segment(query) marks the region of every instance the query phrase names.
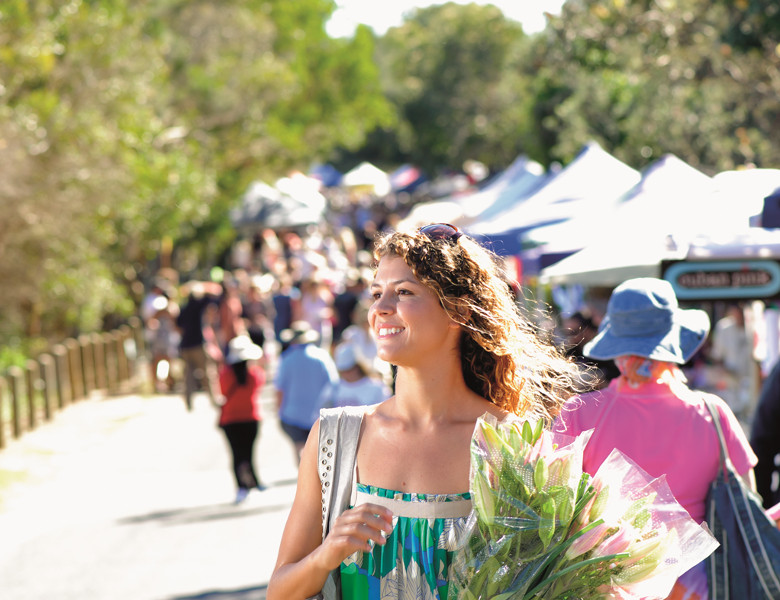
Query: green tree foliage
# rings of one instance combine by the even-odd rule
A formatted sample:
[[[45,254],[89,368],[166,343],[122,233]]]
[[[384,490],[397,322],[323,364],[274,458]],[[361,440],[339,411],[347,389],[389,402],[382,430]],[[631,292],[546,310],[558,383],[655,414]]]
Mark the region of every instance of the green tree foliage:
[[[568,0],[559,16],[550,17],[546,30],[530,37],[489,7],[448,4],[419,10],[377,42],[384,89],[403,117],[397,128],[372,134],[367,152],[388,147],[401,149],[403,158],[425,166],[458,168],[465,157],[477,158],[494,166],[502,166],[521,152],[545,164],[570,161],[588,140],[594,140],[626,162],[640,169],[668,151],[709,173],[746,165],[777,166],[780,149],[770,133],[778,129],[778,60],[780,56],[780,8],[767,0],[712,1],[706,0]],[[384,156],[399,156],[386,149]]]
[[[111,217],[131,203],[130,195],[140,192],[130,167],[135,153],[148,148],[141,138],[148,135],[153,115],[141,102],[153,92],[155,71],[140,48],[131,48],[133,23],[129,15],[114,14],[103,3],[33,3],[21,2],[4,3],[0,28],[4,58],[0,63],[0,122],[4,123],[0,162],[4,187],[0,198],[8,230],[0,242],[4,329],[21,328],[27,336],[77,325],[92,328],[99,326],[104,313],[130,309],[122,289],[114,282],[114,267],[105,254],[122,242],[123,227]],[[118,27],[132,32],[124,41],[114,34]]]
[[[587,140],[594,139],[627,163],[640,168],[668,151],[706,172],[732,169],[741,165],[776,166],[780,160],[780,149],[770,135],[778,120],[778,50],[767,44],[759,48],[729,45],[734,31],[756,31],[742,26],[753,18],[746,11],[747,3],[714,3],[703,0],[674,0],[634,2],[619,0],[583,0],[566,4],[563,11],[536,40],[530,65],[536,75],[536,114],[539,137],[544,140],[542,160],[570,160]]]
[[[773,51],[773,47],[780,41],[780,5],[773,0],[738,0],[734,2],[724,2],[725,6],[730,9],[732,19],[724,34],[725,41],[739,50],[757,49]]]
[[[670,152],[709,173],[746,165],[780,166],[780,10],[771,0],[570,0],[542,33],[529,36],[492,6],[444,4],[419,10],[379,39],[364,26],[350,39],[330,39],[323,26],[335,7],[334,0],[104,0],[6,0],[0,4],[0,248],[0,335],[7,344],[15,336],[60,336],[98,328],[107,316],[129,314],[156,265],[163,240],[170,239],[181,267],[187,270],[223,254],[233,235],[226,213],[253,179],[271,180],[317,160],[381,158],[387,168],[408,160],[435,172],[439,168],[460,168],[466,159],[477,159],[500,169],[522,152],[543,163],[568,162],[591,139],[637,169]]]
[[[365,34],[350,40],[331,40],[324,34],[324,23],[336,5],[330,0],[277,1],[199,1],[57,0],[51,3],[9,0],[0,5],[0,243],[0,300],[5,308],[0,318],[0,332],[6,341],[17,335],[57,337],[98,328],[106,315],[131,313],[140,295],[139,281],[149,277],[164,238],[192,256],[218,256],[231,239],[227,211],[252,179],[270,177],[328,154],[334,146],[356,147],[367,131],[391,122],[392,111],[380,92],[373,56],[373,37]]]
[[[477,159],[496,166],[505,165],[516,155],[516,149],[525,134],[525,102],[529,82],[520,75],[515,63],[521,58],[524,36],[520,25],[507,19],[492,5],[462,5],[449,3],[417,10],[399,27],[390,29],[378,42],[377,60],[382,67],[384,92],[398,108],[403,119],[394,133],[398,143],[410,161],[431,169],[439,167],[460,168],[466,159]]]

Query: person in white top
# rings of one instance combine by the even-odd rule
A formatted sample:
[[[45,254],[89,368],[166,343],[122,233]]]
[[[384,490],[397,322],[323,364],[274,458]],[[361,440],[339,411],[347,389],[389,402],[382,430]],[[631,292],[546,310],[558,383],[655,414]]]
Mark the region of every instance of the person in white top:
[[[335,363],[339,373],[339,380],[328,386],[323,395],[323,407],[363,406],[376,404],[389,398],[391,394],[390,388],[382,382],[370,376],[367,370],[363,367],[359,349],[351,343],[342,343],[335,350]]]
[[[753,399],[756,394],[755,378],[757,374],[758,365],[754,359],[752,344],[746,327],[743,309],[739,304],[733,304],[728,307],[726,315],[717,322],[712,333],[711,357],[720,370],[722,378],[717,392],[742,422],[749,423],[753,410]]]
[[[341,337],[342,343],[348,343],[355,347],[364,369],[371,375],[376,375],[388,384],[392,379],[390,364],[377,356],[377,345],[368,322],[368,313],[371,302],[363,301],[358,304],[353,311],[353,323],[344,330]]]

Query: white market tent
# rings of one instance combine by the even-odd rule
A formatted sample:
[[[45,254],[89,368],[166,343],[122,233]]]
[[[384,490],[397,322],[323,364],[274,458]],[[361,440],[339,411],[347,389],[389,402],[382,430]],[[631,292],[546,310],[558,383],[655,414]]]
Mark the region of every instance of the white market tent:
[[[497,178],[494,184],[477,193],[459,198],[457,201],[462,208],[462,217],[456,221],[456,225],[463,226],[482,220],[486,220],[497,214],[501,213],[518,199],[528,195],[540,187],[546,178],[544,167],[539,163],[530,159],[526,155],[521,155]]]
[[[740,222],[747,214],[751,219],[751,223],[758,221],[764,206],[764,199],[780,188],[780,169],[757,168],[751,169],[724,171],[717,174],[713,177],[716,187],[716,199],[723,222],[727,225],[736,222]]]
[[[378,196],[383,196],[389,193],[391,189],[390,177],[387,173],[372,164],[368,162],[363,162],[343,175],[340,185],[349,188],[366,188],[370,190]]]
[[[543,186],[528,196],[520,198],[508,208],[486,220],[480,220],[466,227],[467,232],[492,244],[497,252],[507,255],[518,255],[523,247],[524,233],[539,226],[565,221],[588,212],[595,213],[610,209],[620,197],[633,187],[641,178],[640,173],[606,152],[595,141],[585,145],[579,155],[568,165],[545,181]]]
[[[760,212],[764,197],[780,184],[780,169],[754,169],[720,173],[712,178],[712,186],[708,193],[702,191],[687,197],[672,195],[667,199],[666,208],[659,214],[653,203],[638,203],[634,211],[626,210],[620,218],[629,220],[611,228],[612,236],[603,235],[580,251],[541,271],[540,282],[555,285],[573,285],[613,287],[629,278],[646,276],[659,277],[663,260],[702,260],[708,257],[735,260],[751,256],[766,258],[780,258],[780,247],[774,247],[779,232],[749,226],[756,214]]]
[[[275,188],[282,193],[293,198],[313,210],[320,212],[325,211],[327,204],[327,200],[324,195],[320,192],[321,183],[318,179],[307,176],[301,173],[295,173],[289,177],[285,177],[280,179],[275,182]]]
[[[463,194],[417,204],[399,224],[399,229],[410,229],[432,222],[446,222],[461,226],[473,220],[481,211],[489,209],[506,198],[512,199],[522,192],[523,186],[536,187],[544,177],[544,169],[541,164],[529,159],[524,155],[520,155],[510,165],[483,188],[473,193]]]
[[[400,221],[397,226],[397,230],[409,230],[416,229],[426,224],[437,222],[442,222],[456,224],[458,220],[463,215],[462,207],[453,198],[449,197],[443,199],[426,202],[422,202],[416,205],[410,210],[409,214]]]
[[[638,277],[660,277],[661,260],[683,259],[686,255],[687,249],[681,249],[672,236],[654,236],[634,244],[628,235],[619,241],[611,240],[601,243],[592,244],[552,265],[541,270],[539,282],[554,285],[580,285],[586,287],[615,287],[627,279]]]
[[[641,228],[640,236],[650,232],[674,233],[674,227],[667,230],[670,215],[691,204],[693,199],[713,193],[713,179],[673,155],[667,154],[643,170],[641,180],[617,201],[611,211],[590,212],[564,222],[533,229],[525,234],[525,242],[532,248],[522,252],[524,273],[538,274],[541,269],[588,246],[594,240],[620,238],[619,231],[629,232],[632,239]]]
[[[237,230],[253,230],[259,227],[274,229],[297,227],[318,223],[322,220],[327,200],[309,182],[297,177],[280,179],[274,187],[261,181],[255,181],[250,184],[243,196],[239,205],[230,211],[230,221]],[[300,176],[307,180],[306,176]]]
[[[603,244],[590,246],[543,270],[540,278],[541,282],[553,285],[581,285],[587,287],[615,287],[627,279],[638,277],[661,277],[662,261],[673,260],[688,260],[693,261],[716,260],[780,259],[780,229],[749,228],[738,233],[708,235],[700,234],[687,241],[682,241],[671,235],[667,235],[644,239],[643,243],[607,253]]]

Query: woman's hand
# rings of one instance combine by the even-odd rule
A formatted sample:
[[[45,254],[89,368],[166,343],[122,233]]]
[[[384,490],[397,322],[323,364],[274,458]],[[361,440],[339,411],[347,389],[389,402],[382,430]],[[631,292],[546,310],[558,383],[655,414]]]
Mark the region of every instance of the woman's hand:
[[[374,504],[366,503],[345,511],[334,521],[333,526],[318,550],[319,560],[323,566],[329,570],[336,569],[349,556],[357,551],[370,552],[374,544],[385,545],[387,536],[392,532],[392,512],[387,508]]]
[[[282,538],[275,568],[268,585],[267,600],[304,600],[320,592],[330,572],[338,568],[345,559],[356,551],[368,551],[374,543],[384,544],[386,534],[392,531],[392,512],[386,508],[372,504],[364,504],[346,511],[333,520],[329,533],[323,542],[322,535],[322,503],[321,484],[317,468],[319,448],[319,423],[315,423],[301,457],[296,494]]]

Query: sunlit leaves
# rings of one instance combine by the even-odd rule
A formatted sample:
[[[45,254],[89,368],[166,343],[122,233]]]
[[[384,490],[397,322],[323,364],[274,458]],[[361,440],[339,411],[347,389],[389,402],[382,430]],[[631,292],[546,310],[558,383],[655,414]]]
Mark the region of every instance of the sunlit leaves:
[[[515,148],[507,153],[507,140],[514,137],[515,143],[522,134],[523,116],[517,112],[527,96],[522,79],[513,76],[513,62],[520,55],[517,50],[524,38],[520,24],[509,21],[493,6],[448,4],[417,10],[399,27],[391,29],[379,43],[377,59],[382,66],[385,93],[397,106],[403,117],[399,137],[411,161],[432,169],[444,167],[460,168],[466,159],[478,159],[490,164],[506,164],[514,158]]]
[[[0,207],[5,213],[0,225],[0,297],[6,309],[0,317],[0,330],[29,329],[33,319],[52,337],[97,326],[107,313],[127,314],[136,279],[150,279],[163,238],[171,238],[178,255],[212,260],[226,248],[233,234],[226,214],[251,180],[269,178],[328,154],[337,144],[355,148],[373,127],[391,122],[391,112],[379,89],[371,36],[361,35],[352,40],[330,40],[323,25],[336,5],[330,0],[198,0],[141,0],[56,0],[49,2],[7,1],[0,4]],[[198,261],[188,259],[186,269],[198,266]]]
[[[735,37],[729,33],[747,23],[748,13],[734,3],[693,0],[618,3],[605,0],[566,3],[561,16],[536,41],[535,56],[540,66],[535,82],[539,89],[536,111],[541,115],[540,133],[552,140],[545,155],[538,159],[568,161],[587,140],[595,138],[619,158],[639,168],[669,152],[707,172],[736,168],[741,165],[776,166],[780,160],[780,148],[770,141],[770,133],[780,115],[776,98],[780,95],[777,57],[767,52],[746,52],[730,43]],[[742,127],[751,134],[736,135]]]

